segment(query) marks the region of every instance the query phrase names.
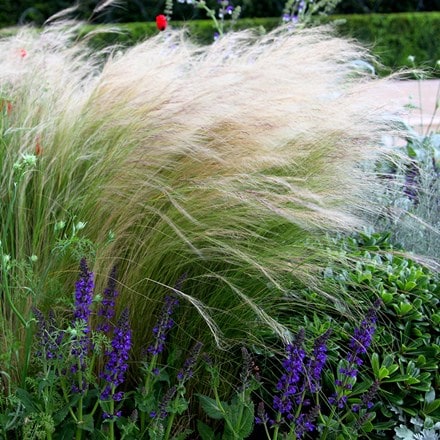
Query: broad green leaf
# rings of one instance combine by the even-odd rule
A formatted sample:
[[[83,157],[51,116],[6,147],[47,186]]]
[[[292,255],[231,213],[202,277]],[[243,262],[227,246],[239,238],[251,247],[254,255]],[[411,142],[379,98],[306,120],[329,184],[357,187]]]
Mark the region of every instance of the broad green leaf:
[[[41,404],[39,401],[35,402],[32,395],[27,391],[25,389],[19,388],[18,388],[15,393],[16,395],[22,403],[25,409],[26,414],[29,414],[34,412],[38,413],[38,412],[42,411]]]
[[[197,429],[200,436],[201,440],[211,440],[215,439],[215,434],[213,430],[207,425],[201,421],[197,419]]]
[[[383,380],[385,378],[389,377],[389,370],[385,367],[381,367],[379,371],[379,373],[377,377],[380,379],[378,380]]]
[[[230,407],[227,413],[227,417],[228,417],[234,430],[241,439],[245,439],[252,433],[254,425],[254,406],[252,402],[244,404],[240,402],[240,403]]]
[[[424,407],[423,411],[425,414],[429,414],[433,412],[439,408],[440,406],[440,399],[437,399],[435,400],[425,404]]]
[[[209,417],[219,420],[224,418],[224,415],[227,408],[227,402],[221,402],[221,408],[218,404],[217,401],[207,396],[202,395],[198,394],[201,406]]]
[[[78,428],[89,432],[93,432],[94,428],[94,420],[92,415],[90,414],[86,414],[88,415],[84,416],[83,421],[77,423]]]
[[[374,376],[374,377],[379,378],[379,368],[380,370],[379,356],[377,353],[373,353],[371,357],[371,365],[373,370]]]

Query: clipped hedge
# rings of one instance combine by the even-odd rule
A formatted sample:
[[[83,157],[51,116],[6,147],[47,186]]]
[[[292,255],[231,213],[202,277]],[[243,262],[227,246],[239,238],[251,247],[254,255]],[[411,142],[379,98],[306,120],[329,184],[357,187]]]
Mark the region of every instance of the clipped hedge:
[[[408,61],[408,56],[414,56],[417,65],[421,67],[433,67],[440,58],[440,46],[437,39],[440,34],[440,12],[432,12],[430,13],[407,13],[336,16],[331,17],[332,20],[339,19],[343,22],[339,27],[341,33],[355,38],[367,44],[372,44],[373,51],[385,66],[393,70],[410,65]]]
[[[355,38],[370,46],[375,54],[388,71],[393,71],[403,67],[411,67],[408,62],[408,55],[414,56],[418,67],[434,67],[436,61],[440,59],[440,46],[437,39],[440,34],[440,12],[430,12],[424,13],[411,13],[342,15],[322,18],[321,22],[332,22],[337,24],[337,28],[341,35]],[[122,33],[96,33],[91,39],[91,44],[98,49],[113,44],[132,45],[141,40],[158,32],[154,22],[137,22],[117,25]],[[186,22],[172,21],[171,25],[176,28],[184,27],[197,42],[204,44],[212,43],[215,29],[211,20],[193,20]],[[236,23],[235,29],[255,28],[264,31],[268,31],[280,24],[280,18],[267,18],[241,19]],[[85,25],[81,33],[82,37],[102,25]]]
[[[335,22],[341,35],[355,38],[372,47],[372,51],[386,68],[394,70],[404,67],[409,67],[408,56],[413,55],[419,67],[433,67],[440,58],[440,46],[437,41],[440,34],[440,12],[420,13],[415,13],[353,15],[333,16],[321,20],[325,22]],[[96,34],[91,41],[97,47],[103,47],[110,44],[120,43],[126,45],[130,45],[158,32],[154,22],[146,23],[132,23],[119,25],[122,34],[108,33]],[[212,42],[215,30],[213,24],[210,20],[197,20],[186,22],[171,21],[172,26],[176,28],[184,27],[196,41],[205,44]],[[240,19],[234,28],[238,29],[253,28],[269,31],[280,24],[279,18]],[[87,25],[84,29],[84,34],[97,27]]]

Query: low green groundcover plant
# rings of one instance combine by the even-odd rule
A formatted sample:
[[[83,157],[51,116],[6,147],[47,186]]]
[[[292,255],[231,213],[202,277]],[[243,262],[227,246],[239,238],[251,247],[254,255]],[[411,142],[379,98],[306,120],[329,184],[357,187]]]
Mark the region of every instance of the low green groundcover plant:
[[[184,291],[185,276],[178,280],[175,287],[165,294],[161,312],[150,336],[145,335],[143,359],[129,375],[129,365],[133,369],[131,325],[128,310],[124,309],[116,320],[116,303],[119,299],[115,268],[102,295],[96,294],[94,275],[83,258],[80,265],[80,275],[76,283],[72,312],[57,316],[52,312],[47,316],[37,309],[33,309],[35,332],[31,364],[24,387],[15,388],[11,383],[1,402],[1,426],[3,438],[101,438],[152,439],[191,438],[195,433],[203,439],[287,438],[389,438],[394,431],[397,439],[410,432],[421,436],[435,430],[440,420],[440,399],[436,392],[439,385],[440,329],[438,276],[393,249],[387,235],[364,234],[337,240],[341,246],[341,257],[358,257],[354,268],[346,263],[325,270],[323,289],[339,289],[364,297],[364,316],[346,321],[322,298],[318,300],[314,291],[309,290],[309,298],[317,307],[313,313],[287,307],[281,319],[292,332],[283,342],[268,343],[264,351],[242,345],[243,366],[233,385],[234,393],[228,398],[222,397],[222,364],[213,352],[205,352],[202,342],[196,342],[180,368],[172,344],[179,305],[179,292]],[[210,385],[207,394],[194,393],[188,386],[196,375],[204,376]],[[198,402],[208,418],[194,411]]]

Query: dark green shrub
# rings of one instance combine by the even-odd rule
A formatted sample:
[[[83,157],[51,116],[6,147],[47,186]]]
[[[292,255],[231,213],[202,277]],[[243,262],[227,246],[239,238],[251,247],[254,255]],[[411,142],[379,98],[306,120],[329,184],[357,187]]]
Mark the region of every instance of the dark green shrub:
[[[320,289],[307,289],[304,304],[298,303],[298,299],[304,292],[292,291],[290,311],[287,299],[284,315],[279,318],[293,331],[303,327],[311,341],[329,328],[333,329],[332,342],[329,351],[327,379],[322,391],[325,396],[331,396],[340,359],[334,355],[348,349],[349,336],[368,308],[378,297],[382,302],[370,356],[366,359],[353,390],[354,395],[364,392],[378,379],[379,387],[372,410],[369,438],[389,438],[405,418],[418,417],[427,424],[440,422],[440,396],[438,392],[440,381],[438,366],[440,359],[440,291],[439,276],[391,246],[389,234],[365,234],[341,239],[341,265],[327,268],[324,274],[324,281]],[[328,301],[326,292],[334,294],[336,290],[340,298],[354,297],[359,304],[365,303],[365,310],[347,310],[343,305]],[[267,354],[260,360],[263,365],[268,362]],[[357,261],[354,266],[349,261]]]

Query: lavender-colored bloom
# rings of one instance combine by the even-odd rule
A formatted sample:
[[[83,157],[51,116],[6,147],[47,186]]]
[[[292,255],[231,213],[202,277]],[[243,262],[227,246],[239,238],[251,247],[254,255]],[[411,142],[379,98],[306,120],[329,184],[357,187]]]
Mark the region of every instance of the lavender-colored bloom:
[[[64,335],[64,332],[57,330],[55,324],[55,319],[53,311],[49,311],[49,316],[48,320],[39,309],[33,308],[33,313],[37,321],[37,330],[36,335],[38,339],[40,350],[36,353],[38,357],[44,356],[45,360],[49,360],[62,357],[60,350],[61,343]]]
[[[327,342],[332,332],[331,329],[329,329],[315,340],[312,358],[309,361],[306,368],[308,372],[307,383],[305,384],[312,393],[315,393],[319,391],[321,386],[320,385],[322,373],[327,359]]]
[[[115,388],[124,382],[124,377],[128,367],[129,352],[132,346],[131,333],[128,316],[128,309],[125,309],[122,314],[114,330],[113,338],[111,342],[111,350],[105,353],[108,359],[103,372],[100,376],[102,378],[106,381],[106,385],[100,396],[100,400],[107,400],[111,398],[115,401],[120,401],[123,397],[123,392],[114,393]]]
[[[94,274],[89,270],[85,259],[80,260],[80,272],[78,280],[75,285],[75,291],[73,330],[70,353],[75,359],[75,363],[70,367],[70,371],[73,375],[79,371],[85,371],[86,367],[86,357],[91,350],[92,346],[89,334],[90,330],[89,321],[91,313],[91,305],[93,300],[94,280]],[[83,376],[81,383],[72,384],[72,393],[82,393],[86,390],[88,386]]]
[[[148,352],[154,355],[160,354],[164,349],[166,339],[166,335],[169,330],[173,327],[174,321],[171,316],[173,313],[175,308],[178,304],[177,298],[173,295],[166,295],[160,318],[158,322],[153,329],[154,338],[154,342],[148,348]]]
[[[116,266],[114,266],[110,274],[108,281],[107,286],[103,293],[103,298],[101,304],[101,306],[98,311],[98,316],[102,317],[102,322],[98,323],[97,330],[105,332],[109,332],[112,328],[111,321],[115,314],[115,300],[118,295],[118,291],[116,289]]]
[[[282,364],[285,371],[278,382],[276,388],[280,394],[274,396],[273,405],[274,409],[284,417],[290,420],[294,417],[293,413],[295,398],[300,391],[299,384],[303,373],[305,356],[306,354],[302,346],[304,338],[304,330],[302,329],[298,334],[294,343],[287,345],[285,349],[287,355]]]
[[[177,373],[177,377],[178,381],[182,384],[184,383],[193,376],[193,369],[196,363],[203,345],[201,342],[197,342],[192,349],[189,357],[185,361],[182,369]]]
[[[349,381],[356,379],[358,372],[358,367],[363,364],[363,359],[360,357],[366,353],[372,341],[376,327],[377,317],[377,310],[381,303],[380,300],[375,302],[373,307],[368,310],[366,317],[362,321],[360,326],[354,329],[354,333],[350,341],[349,346],[350,350],[346,358],[347,366],[339,369],[339,371],[343,377],[343,380],[338,380],[334,383],[340,390],[332,396],[329,399],[330,404],[334,405],[341,409],[346,405],[348,397],[347,395],[343,395],[343,390],[352,390],[352,385]]]
[[[170,403],[173,399],[175,396],[177,391],[177,387],[173,385],[167,392],[164,396],[160,404],[159,405],[159,411],[158,413],[154,412],[153,411],[154,415],[152,418],[158,418],[163,420],[164,419],[168,416],[168,412],[167,409]],[[149,415],[152,416],[152,414]]]
[[[356,404],[352,406],[352,411],[354,412],[358,412],[363,408],[367,409],[367,410],[371,409],[374,405],[373,400],[377,393],[379,389],[380,384],[379,380],[375,380],[369,390],[361,396],[361,404]]]
[[[263,401],[260,401],[257,408],[257,415],[255,418],[255,423],[258,424],[266,424],[269,420],[268,414],[267,413],[265,409],[265,406]]]
[[[86,261],[83,257],[80,263],[80,274],[75,286],[75,300],[74,319],[75,321],[82,320],[86,325],[86,332],[90,331],[88,325],[91,312],[91,306],[93,298],[94,280],[93,273],[89,271]]]
[[[295,419],[295,429],[296,439],[300,439],[308,432],[313,432],[316,428],[314,422],[317,417],[319,413],[320,409],[319,405],[317,405],[309,411],[311,412],[306,413],[308,414],[302,413]]]
[[[354,329],[354,334],[350,341],[349,345],[350,351],[347,357],[348,362],[355,365],[360,366],[364,363],[360,356],[366,353],[368,349],[371,344],[376,327],[375,326],[377,319],[377,308],[372,308],[368,311],[364,320],[362,320],[361,325],[357,328]]]

